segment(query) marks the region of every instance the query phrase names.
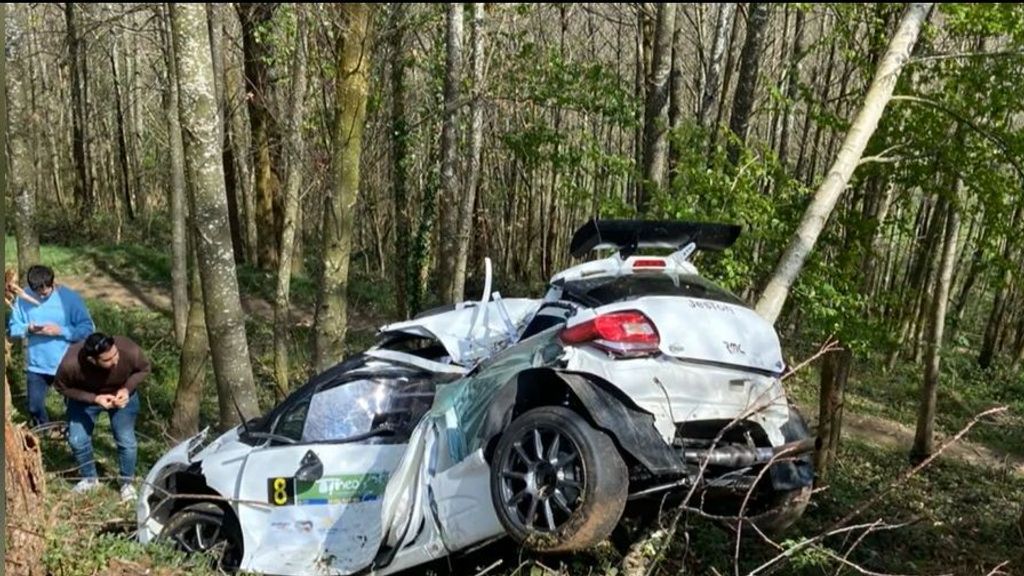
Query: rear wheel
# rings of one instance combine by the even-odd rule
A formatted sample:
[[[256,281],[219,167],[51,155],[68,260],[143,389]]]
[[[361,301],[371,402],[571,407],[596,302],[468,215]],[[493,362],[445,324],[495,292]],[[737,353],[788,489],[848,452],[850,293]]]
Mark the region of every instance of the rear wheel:
[[[202,502],[184,508],[172,515],[160,534],[159,539],[171,544],[174,548],[190,554],[208,554],[214,567],[220,570],[234,572],[241,566],[243,544],[241,532],[236,520],[220,506],[211,502]]]
[[[533,409],[516,418],[498,441],[491,469],[491,491],[498,517],[510,535],[525,547],[536,551],[568,551],[590,548],[608,537],[622,514],[628,491],[628,471],[611,438],[605,433],[595,429],[580,415],[564,407],[548,406]]]

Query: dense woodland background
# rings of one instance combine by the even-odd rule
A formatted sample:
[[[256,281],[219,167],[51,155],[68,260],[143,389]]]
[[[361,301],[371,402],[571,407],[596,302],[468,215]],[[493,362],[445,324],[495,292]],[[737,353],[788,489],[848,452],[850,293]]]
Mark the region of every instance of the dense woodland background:
[[[570,234],[591,216],[726,221],[744,225],[740,241],[726,253],[698,255],[701,272],[757,305],[816,193],[825,189],[852,126],[909,13],[927,18],[907,59],[901,59],[879,123],[849,180],[831,180],[840,194],[775,323],[792,366],[830,342],[839,342],[788,382],[827,441],[817,463],[822,482],[833,481],[802,533],[808,538],[907,466],[907,453],[918,463],[984,408],[1007,403],[1011,409],[973,432],[999,466],[948,464],[927,481],[962,487],[920,487],[921,506],[892,514],[918,514],[906,542],[870,535],[852,557],[877,570],[985,572],[1019,558],[1016,518],[1024,488],[1014,460],[1024,454],[1024,235],[1020,234],[1024,195],[1024,5],[866,4],[285,4],[191,5],[63,3],[6,6],[7,221],[19,271],[38,261],[54,263],[58,277],[94,282],[96,270],[145,296],[167,292],[171,306],[144,313],[90,300],[99,328],[132,334],[157,357],[153,417],[161,421],[154,452],[206,424],[223,427],[257,414],[312,374],[371,341],[374,327],[441,304],[480,296],[485,256],[495,263],[496,289],[506,296],[540,295],[549,276],[574,262],[567,253]],[[911,430],[886,452],[857,436],[839,441],[845,414],[855,429],[865,413]],[[715,561],[677,544],[667,566],[706,572]],[[815,574],[840,568],[845,542],[796,566]],[[928,517],[935,532],[915,532],[928,508],[960,519]],[[894,562],[871,550],[893,545]],[[16,393],[22,375],[8,366]],[[982,540],[991,548],[969,553]]]

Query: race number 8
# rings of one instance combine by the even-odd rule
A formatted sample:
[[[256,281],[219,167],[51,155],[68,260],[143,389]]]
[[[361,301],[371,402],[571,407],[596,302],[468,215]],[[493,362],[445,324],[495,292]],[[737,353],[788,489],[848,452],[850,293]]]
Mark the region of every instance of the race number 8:
[[[293,478],[279,477],[268,479],[268,501],[275,506],[282,506],[294,503],[294,489],[293,491],[294,482]]]

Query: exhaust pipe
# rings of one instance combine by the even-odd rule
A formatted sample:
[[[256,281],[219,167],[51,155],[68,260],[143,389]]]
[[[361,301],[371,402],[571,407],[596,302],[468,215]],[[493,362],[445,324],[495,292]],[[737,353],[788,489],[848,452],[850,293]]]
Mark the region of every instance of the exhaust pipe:
[[[817,444],[817,438],[807,438],[774,447],[749,447],[732,445],[719,447],[712,449],[686,449],[683,453],[685,462],[702,464],[706,461],[708,465],[735,468],[747,467],[768,462],[774,458],[791,457],[814,451]]]

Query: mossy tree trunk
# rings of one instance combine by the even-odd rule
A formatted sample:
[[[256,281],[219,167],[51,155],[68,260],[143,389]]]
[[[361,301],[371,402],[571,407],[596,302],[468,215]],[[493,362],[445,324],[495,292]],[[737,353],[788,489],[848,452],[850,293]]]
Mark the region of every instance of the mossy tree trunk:
[[[363,2],[337,5],[340,26],[335,46],[336,68],[332,158],[331,162],[332,186],[325,204],[322,229],[323,249],[323,268],[319,286],[314,329],[314,365],[317,372],[322,371],[339,361],[343,356],[347,322],[348,281],[355,212],[359,193],[362,138],[365,122],[370,68],[369,25],[371,7]]]

